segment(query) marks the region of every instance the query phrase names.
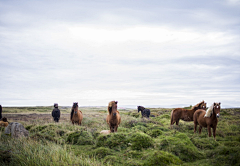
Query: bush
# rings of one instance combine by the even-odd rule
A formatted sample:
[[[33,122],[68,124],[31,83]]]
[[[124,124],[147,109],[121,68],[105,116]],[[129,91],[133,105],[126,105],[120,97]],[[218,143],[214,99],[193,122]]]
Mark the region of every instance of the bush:
[[[140,151],[133,150],[129,150],[131,151],[128,151],[128,155],[127,153],[128,157],[133,158],[141,158],[141,156],[142,156]]]
[[[240,152],[240,148],[238,147],[230,147],[222,146],[218,146],[215,150],[210,152],[207,156],[211,158],[214,157],[214,161],[213,159],[212,164],[217,166],[220,165],[231,165],[236,166],[240,165],[240,159],[239,161]]]
[[[180,158],[181,160],[189,162],[189,161],[193,161],[197,159],[201,159],[204,157],[202,153],[199,152],[199,151],[185,134],[181,133],[173,136],[168,136],[161,139],[159,149],[162,150],[167,151],[174,154]]]
[[[99,135],[96,140],[96,146],[99,147],[105,147],[103,146],[108,147],[106,143],[107,139],[112,136],[111,135],[111,134],[107,135]]]
[[[137,125],[133,127],[132,130],[137,132],[140,131],[144,132],[145,134],[147,132],[147,128],[144,126],[141,125]]]
[[[114,156],[106,156],[103,161],[105,165],[106,164],[115,165],[120,165],[120,161],[118,157]]]
[[[131,143],[131,148],[134,150],[141,150],[143,148],[148,148],[153,146],[153,140],[149,135],[142,133],[138,133],[140,132],[136,133],[131,136],[130,137],[128,141]]]
[[[101,158],[100,159],[105,157],[106,156],[111,154],[111,150],[107,148],[103,147],[102,147],[95,149],[93,152],[93,153],[97,158]]]
[[[215,148],[220,144],[217,142],[212,138],[213,139],[209,138],[198,138],[200,137],[191,139],[192,143],[198,148],[204,150],[209,149],[213,149]]]
[[[117,147],[123,149],[127,147],[127,138],[126,134],[122,133],[113,133],[115,134],[103,135],[99,135],[101,136],[97,137],[96,146],[98,147],[102,147],[117,148]]]
[[[106,142],[106,145],[110,148],[121,147],[119,148],[123,149],[127,147],[127,139],[125,134],[121,133],[115,133],[110,135],[112,136],[108,138]]]
[[[76,132],[69,134],[67,138],[67,142],[69,142],[73,144],[84,145],[90,145],[94,144],[93,136],[88,132],[86,131],[79,131],[81,132]]]
[[[158,129],[151,129],[153,130],[148,130],[147,133],[149,135],[152,137],[156,138],[157,137],[162,134],[162,131]]]
[[[130,115],[131,116],[136,117],[134,118],[138,118],[140,115],[140,114],[135,112],[131,112]]]
[[[175,156],[170,153],[162,151],[155,151],[153,154],[149,155],[149,156],[145,162],[144,161],[144,166],[157,166],[155,165],[161,166],[165,166],[171,164],[181,164],[182,162],[179,158]]]

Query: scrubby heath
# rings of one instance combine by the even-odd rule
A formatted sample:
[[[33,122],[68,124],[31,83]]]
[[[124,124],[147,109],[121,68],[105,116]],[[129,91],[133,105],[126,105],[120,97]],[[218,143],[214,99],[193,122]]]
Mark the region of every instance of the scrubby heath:
[[[23,124],[30,134],[29,138],[23,138],[15,140],[4,134],[4,128],[1,128],[0,135],[0,165],[83,165],[96,166],[107,165],[137,165],[141,166],[162,165],[197,165],[202,166],[215,165],[217,166],[222,165],[240,165],[240,109],[221,109],[219,120],[216,133],[216,142],[212,137],[208,138],[207,129],[203,128],[201,135],[194,133],[194,126],[193,122],[185,122],[180,120],[179,125],[170,127],[170,114],[172,109],[160,108],[149,108],[155,117],[141,119],[141,113],[137,113],[137,109],[119,109],[122,120],[117,133],[106,135],[99,134],[101,130],[107,130],[109,127],[106,122],[107,112],[107,107],[79,107],[83,114],[82,126],[72,125],[70,121],[70,107],[60,108],[62,114],[59,123],[55,123],[52,119],[51,115],[52,107],[40,107],[10,108],[3,108],[3,117],[6,116],[10,122],[16,121]]]

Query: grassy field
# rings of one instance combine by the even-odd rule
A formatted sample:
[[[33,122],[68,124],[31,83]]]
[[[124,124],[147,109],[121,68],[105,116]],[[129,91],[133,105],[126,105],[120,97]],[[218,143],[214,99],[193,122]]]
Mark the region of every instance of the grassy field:
[[[69,120],[70,116],[70,107],[60,107],[61,113],[60,123],[56,123],[52,120],[51,115],[52,107],[3,107],[3,116],[7,117],[10,122],[21,122],[30,133],[29,137],[15,140],[4,134],[4,128],[1,128],[0,135],[0,165],[85,165],[122,165],[135,166],[164,165],[187,165],[210,166],[208,165],[219,166],[240,165],[240,109],[222,109],[217,128],[216,137],[217,142],[212,137],[208,138],[206,129],[203,130],[201,135],[193,133],[194,126],[192,122],[188,122],[180,121],[179,127],[174,126],[170,129],[170,113],[172,109],[164,108],[149,108],[154,116],[149,119],[142,119],[140,113],[135,109],[119,109],[122,120],[117,133],[106,135],[99,135],[100,131],[109,129],[106,123],[107,107],[79,107],[83,114],[84,118],[81,126],[72,125]]]

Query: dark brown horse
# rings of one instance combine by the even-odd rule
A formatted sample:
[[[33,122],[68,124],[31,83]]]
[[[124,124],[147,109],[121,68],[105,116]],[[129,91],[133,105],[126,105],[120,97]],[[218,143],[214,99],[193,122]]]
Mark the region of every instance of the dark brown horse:
[[[111,101],[110,103],[109,101],[108,109],[108,113],[107,118],[106,120],[110,128],[110,132],[112,133],[113,132],[117,132],[117,129],[119,125],[121,122],[121,118],[119,113],[117,109],[117,103],[119,102],[115,101]]]
[[[194,121],[194,133],[196,133],[198,123],[199,125],[199,134],[201,134],[202,127],[207,127],[208,131],[208,134],[210,138],[211,136],[211,128],[213,128],[213,134],[215,141],[216,139],[216,129],[218,121],[218,119],[220,115],[220,108],[221,110],[220,104],[222,103],[213,103],[211,107],[209,107],[207,111],[200,109],[195,112],[193,117]]]
[[[82,125],[81,124],[83,117],[82,113],[79,109],[78,111],[78,104],[79,103],[75,102],[72,107],[70,120],[72,121],[72,124],[77,123],[78,125]]]
[[[201,109],[205,109],[206,111],[206,103],[203,101],[199,103],[192,107],[191,109],[177,108],[173,110],[172,109],[171,116],[171,121],[170,125],[173,125],[176,121],[176,125],[178,125],[180,119],[186,121],[193,121],[193,115],[196,110]]]
[[[140,106],[136,107],[138,108],[138,113],[140,111],[142,115],[142,119],[144,117],[149,118],[150,114],[150,110],[145,108],[146,107]]]

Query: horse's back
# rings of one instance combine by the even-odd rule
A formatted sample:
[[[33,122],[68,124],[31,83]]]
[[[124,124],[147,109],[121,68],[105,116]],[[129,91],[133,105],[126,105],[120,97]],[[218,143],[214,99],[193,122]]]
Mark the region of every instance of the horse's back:
[[[0,121],[0,126],[5,127],[7,127],[9,123],[8,122]]]
[[[143,113],[143,117],[145,117],[149,118],[150,114],[150,110],[148,109],[144,109]]]
[[[198,109],[197,112],[196,110],[193,116],[194,123],[200,123],[205,119],[203,119],[206,112],[206,111],[202,109]]]
[[[184,109],[180,108],[176,108],[172,110],[171,114],[173,118],[180,118],[182,113]]]

